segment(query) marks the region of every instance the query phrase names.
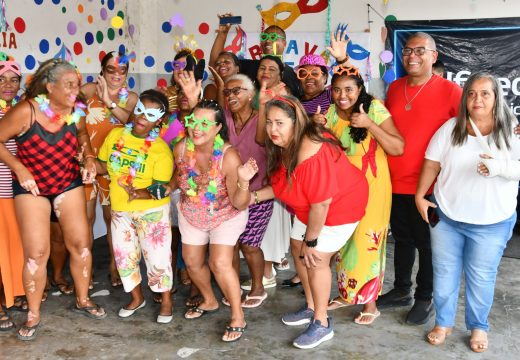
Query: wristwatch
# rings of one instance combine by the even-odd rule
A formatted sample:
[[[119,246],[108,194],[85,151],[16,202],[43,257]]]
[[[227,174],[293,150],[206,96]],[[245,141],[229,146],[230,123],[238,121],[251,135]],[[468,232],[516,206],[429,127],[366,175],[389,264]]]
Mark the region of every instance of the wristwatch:
[[[314,239],[308,240],[304,240],[305,243],[307,247],[313,248],[317,246],[318,237]]]
[[[109,107],[110,110],[112,110],[116,108],[117,106],[118,105],[114,102],[111,102],[110,106]]]

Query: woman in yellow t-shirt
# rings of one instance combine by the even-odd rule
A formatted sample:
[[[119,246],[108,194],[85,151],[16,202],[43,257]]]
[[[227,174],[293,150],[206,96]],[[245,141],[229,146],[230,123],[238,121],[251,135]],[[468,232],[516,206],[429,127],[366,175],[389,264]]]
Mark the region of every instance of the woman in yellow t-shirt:
[[[157,323],[169,323],[172,318],[172,304],[170,293],[173,282],[173,276],[171,264],[171,237],[169,197],[164,195],[159,184],[170,182],[173,170],[173,156],[168,146],[159,136],[159,127],[164,118],[168,108],[168,101],[165,95],[155,90],[147,90],[141,94],[130,121],[122,128],[115,128],[108,135],[98,153],[98,173],[107,173],[110,177],[110,195],[112,211],[111,227],[115,261],[125,291],[131,293],[132,301],[120,309],[118,315],[127,318],[146,305],[140,284],[141,276],[139,265],[142,251],[147,267],[148,285],[155,293],[161,293],[162,299]]]

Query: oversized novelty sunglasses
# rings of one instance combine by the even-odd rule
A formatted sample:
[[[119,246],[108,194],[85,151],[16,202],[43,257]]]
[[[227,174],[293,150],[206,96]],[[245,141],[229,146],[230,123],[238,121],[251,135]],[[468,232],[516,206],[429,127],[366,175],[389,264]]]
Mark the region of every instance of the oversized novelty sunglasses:
[[[127,73],[129,67],[123,66],[116,67],[111,65],[107,65],[104,70],[105,70],[106,73],[113,75],[113,74],[124,75]]]
[[[348,76],[354,76],[361,77],[361,76],[358,69],[356,67],[352,67],[348,66],[347,67],[341,66],[336,66],[335,68],[334,66],[333,72],[334,74],[341,75],[345,74]]]
[[[184,70],[186,67],[187,62],[186,61],[182,61],[174,60],[172,62],[172,67],[174,71],[177,71]]]
[[[185,116],[185,127],[194,129],[198,124],[198,130],[200,131],[207,132],[211,126],[218,124],[214,121],[212,121],[208,120],[205,116],[199,119],[195,118],[193,112],[190,116]]]
[[[260,35],[260,40],[265,42],[265,41],[269,40],[271,41],[275,41],[279,39],[285,39],[285,37],[276,33],[268,33],[262,32]]]
[[[297,75],[298,79],[303,80],[310,76],[310,77],[315,79],[319,79],[322,75],[323,74],[321,68],[317,66],[313,66],[315,67],[302,68],[304,67],[298,69],[297,71]]]
[[[139,100],[138,101],[134,109],[134,115],[138,117],[142,115],[146,118],[147,121],[151,122],[155,122],[158,120],[162,118],[165,113],[163,110],[154,108],[145,108],[144,104]]]
[[[231,89],[225,89],[223,90],[223,94],[225,97],[229,97],[232,94],[236,96],[238,96],[242,90],[248,90],[245,88],[239,87],[235,87]]]

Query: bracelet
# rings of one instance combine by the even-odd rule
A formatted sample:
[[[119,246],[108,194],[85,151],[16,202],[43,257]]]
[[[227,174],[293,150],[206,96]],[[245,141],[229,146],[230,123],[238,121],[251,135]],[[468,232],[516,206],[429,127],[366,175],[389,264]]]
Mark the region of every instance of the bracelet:
[[[254,196],[255,200],[255,204],[258,204],[260,202],[259,198],[258,193],[257,191],[253,191]]]
[[[91,154],[87,154],[89,155],[85,155],[84,158],[86,159],[91,158],[96,159],[96,156]]]
[[[338,61],[336,61],[338,65],[344,64],[344,63],[348,61],[349,57],[347,56],[346,55],[345,59],[344,59],[340,61],[336,60]]]
[[[241,190],[247,191],[249,188],[249,183],[245,188],[241,186],[239,181],[237,181],[237,187]]]

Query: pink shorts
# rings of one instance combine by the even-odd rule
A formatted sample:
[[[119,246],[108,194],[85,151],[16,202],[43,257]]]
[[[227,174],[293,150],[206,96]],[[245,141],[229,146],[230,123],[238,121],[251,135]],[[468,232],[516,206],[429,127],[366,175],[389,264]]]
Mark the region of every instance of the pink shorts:
[[[182,243],[189,245],[199,245],[214,244],[234,246],[245,229],[248,221],[248,213],[247,209],[239,213],[234,217],[224,222],[214,229],[208,230],[202,230],[190,224],[183,215],[178,204],[177,203],[178,213],[178,217],[179,227],[181,234]]]

